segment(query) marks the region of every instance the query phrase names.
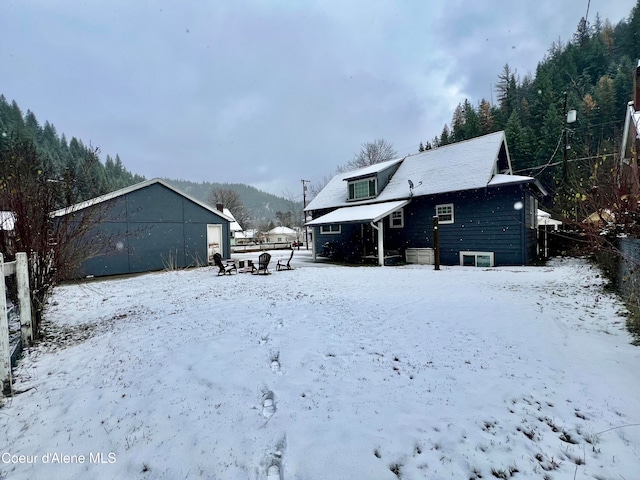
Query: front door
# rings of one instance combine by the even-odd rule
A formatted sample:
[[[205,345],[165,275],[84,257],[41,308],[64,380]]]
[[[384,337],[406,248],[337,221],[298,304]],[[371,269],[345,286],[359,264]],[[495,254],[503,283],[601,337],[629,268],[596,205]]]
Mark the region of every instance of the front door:
[[[213,263],[213,255],[216,253],[220,253],[224,257],[222,249],[222,225],[208,224],[207,227],[207,242],[208,246],[207,250],[208,254],[208,259],[209,263]]]

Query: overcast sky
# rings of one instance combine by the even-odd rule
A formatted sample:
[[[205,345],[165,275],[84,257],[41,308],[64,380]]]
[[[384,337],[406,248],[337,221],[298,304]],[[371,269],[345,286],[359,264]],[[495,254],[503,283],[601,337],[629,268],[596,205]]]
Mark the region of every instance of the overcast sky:
[[[494,100],[496,79],[507,62],[521,77],[534,71],[554,41],[568,41],[587,10],[588,0],[444,0],[232,0],[134,1],[4,0],[0,12],[0,93],[24,109],[33,111],[42,125],[47,120],[63,133],[100,149],[102,158],[119,154],[126,168],[139,175],[198,181],[246,183],[278,195],[302,197],[302,178],[317,184],[354,156],[363,143],[384,137],[402,155],[417,151],[419,143],[440,134],[445,123],[450,124],[454,108],[467,98],[476,106],[481,99]],[[637,0],[591,0],[588,19],[594,21],[596,13],[615,24],[628,17]]]

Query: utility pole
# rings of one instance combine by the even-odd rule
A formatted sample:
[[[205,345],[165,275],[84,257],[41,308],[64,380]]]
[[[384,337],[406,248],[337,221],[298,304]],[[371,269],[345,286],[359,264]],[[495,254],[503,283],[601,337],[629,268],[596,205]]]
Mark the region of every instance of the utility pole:
[[[306,214],[304,210],[306,209],[306,199],[307,185],[311,181],[302,179],[301,182],[302,182],[303,194],[303,222],[305,226],[305,243],[307,251],[309,249],[308,232],[308,228],[306,224]]]
[[[568,125],[576,121],[576,110],[573,109],[568,111],[567,108],[567,93],[565,90],[564,94],[563,107],[563,182],[566,182],[568,179],[568,158],[567,160],[568,152]]]
[[[564,94],[563,109],[563,163],[562,178],[563,184],[566,184],[568,175],[567,147],[567,126],[566,122],[567,112],[567,93],[565,90]]]

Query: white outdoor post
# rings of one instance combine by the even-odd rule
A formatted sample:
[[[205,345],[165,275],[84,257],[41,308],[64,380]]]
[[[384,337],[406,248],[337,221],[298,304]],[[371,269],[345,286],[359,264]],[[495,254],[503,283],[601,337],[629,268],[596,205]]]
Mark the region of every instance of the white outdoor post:
[[[378,228],[377,226],[378,234],[378,262],[380,266],[384,266],[384,223],[382,218],[378,223]]]
[[[10,348],[9,333],[7,313],[6,295],[4,258],[0,252],[0,394],[3,392],[5,383],[11,385],[11,371]]]
[[[23,348],[27,347],[33,344],[32,313],[31,307],[29,279],[28,262],[28,258],[25,252],[16,253],[16,274],[20,315],[22,342]]]

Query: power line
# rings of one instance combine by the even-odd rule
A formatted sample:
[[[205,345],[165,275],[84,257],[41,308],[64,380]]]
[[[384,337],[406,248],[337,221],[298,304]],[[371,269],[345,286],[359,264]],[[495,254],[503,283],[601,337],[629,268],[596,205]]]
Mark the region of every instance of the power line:
[[[516,170],[512,173],[518,173],[547,168],[547,167],[561,165],[564,161],[557,161],[559,162],[550,163],[540,166],[530,167],[522,169]],[[605,156],[611,155],[615,156],[615,154],[602,154],[598,155],[583,157],[572,159],[570,159],[566,162],[571,163],[579,161],[599,159]],[[541,173],[539,171],[538,175]]]

